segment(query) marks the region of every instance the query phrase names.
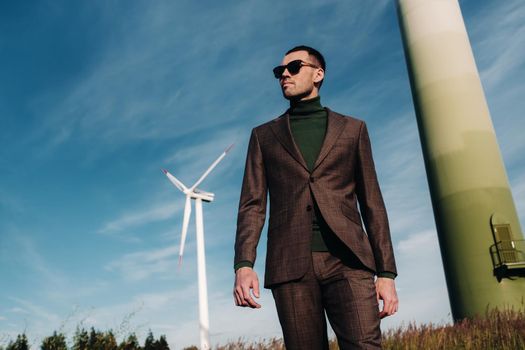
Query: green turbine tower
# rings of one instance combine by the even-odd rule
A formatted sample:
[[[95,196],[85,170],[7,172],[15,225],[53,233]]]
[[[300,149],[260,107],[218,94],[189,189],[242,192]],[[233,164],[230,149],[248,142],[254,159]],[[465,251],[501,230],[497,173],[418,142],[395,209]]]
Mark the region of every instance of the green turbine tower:
[[[398,0],[398,15],[430,191],[453,317],[455,320],[484,314],[487,310],[495,308],[523,309],[525,293],[525,243],[492,123],[459,5],[457,0]]]

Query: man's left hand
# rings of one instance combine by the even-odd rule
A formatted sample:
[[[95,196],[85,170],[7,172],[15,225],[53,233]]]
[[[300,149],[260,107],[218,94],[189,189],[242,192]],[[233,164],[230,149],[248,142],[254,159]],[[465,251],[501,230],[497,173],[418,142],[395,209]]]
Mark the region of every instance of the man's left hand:
[[[382,309],[379,313],[379,317],[383,318],[387,316],[390,316],[397,312],[398,308],[398,299],[395,286],[395,283],[393,279],[382,277],[378,277],[375,283],[376,287],[376,293],[378,302],[383,299],[383,305]]]

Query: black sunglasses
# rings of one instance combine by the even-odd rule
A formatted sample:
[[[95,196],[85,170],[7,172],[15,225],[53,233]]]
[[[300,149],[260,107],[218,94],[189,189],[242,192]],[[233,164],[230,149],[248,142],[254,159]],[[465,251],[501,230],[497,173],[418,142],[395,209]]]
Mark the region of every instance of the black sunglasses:
[[[273,71],[274,75],[276,79],[280,79],[285,70],[289,70],[287,71],[292,75],[299,73],[301,67],[303,66],[307,66],[316,68],[320,68],[319,67],[310,63],[305,62],[301,60],[294,60],[285,65],[281,65],[274,68]]]

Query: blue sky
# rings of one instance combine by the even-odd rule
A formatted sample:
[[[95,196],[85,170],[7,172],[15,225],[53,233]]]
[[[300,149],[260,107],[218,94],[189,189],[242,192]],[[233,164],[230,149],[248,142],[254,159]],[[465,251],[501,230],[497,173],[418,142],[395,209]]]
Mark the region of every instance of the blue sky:
[[[351,1],[291,1],[271,3],[264,1],[154,1],[126,1],[73,2],[65,1],[3,2],[0,6],[0,117],[0,345],[24,330],[34,345],[57,329],[71,336],[77,325],[114,330],[120,339],[129,332],[136,332],[142,340],[150,328],[156,335],[165,334],[174,349],[198,343],[198,324],[194,216],[191,221],[183,269],[176,269],[184,198],[167,180],[159,169],[166,168],[190,186],[227,145],[235,143],[234,148],[200,187],[215,194],[216,200],[204,208],[210,312],[211,341],[215,344],[244,337],[249,340],[281,335],[270,292],[263,291],[261,311],[235,308],[231,294],[233,280],[232,261],[237,209],[248,138],[251,128],[277,116],[288,107],[270,70],[281,61],[284,51],[300,43],[318,48],[327,58],[327,74],[321,93],[323,105],[368,121],[377,169],[389,215],[398,267],[399,314],[383,321],[384,330],[411,322],[450,322],[450,310],[395,10],[394,1]],[[525,100],[525,4],[519,0],[485,2],[469,0],[460,2],[521,221],[525,223],[525,144],[523,140]],[[262,279],[265,247],[263,232],[256,269]]]

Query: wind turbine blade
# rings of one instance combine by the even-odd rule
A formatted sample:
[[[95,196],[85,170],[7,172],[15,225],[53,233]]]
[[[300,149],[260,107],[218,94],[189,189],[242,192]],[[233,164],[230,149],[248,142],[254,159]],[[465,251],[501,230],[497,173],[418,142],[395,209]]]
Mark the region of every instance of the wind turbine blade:
[[[182,263],[182,260],[185,243],[191,212],[191,197],[187,194],[185,204],[183,220],[183,225],[182,229],[181,242],[179,252],[179,267]]]
[[[199,179],[190,189],[192,191],[199,185],[214,168],[224,157],[229,151],[233,146],[233,144],[226,148],[225,150],[212,164]]]
[[[168,178],[180,191],[185,192],[187,189],[185,185],[179,180],[166,170],[164,169],[162,169],[162,170]]]

